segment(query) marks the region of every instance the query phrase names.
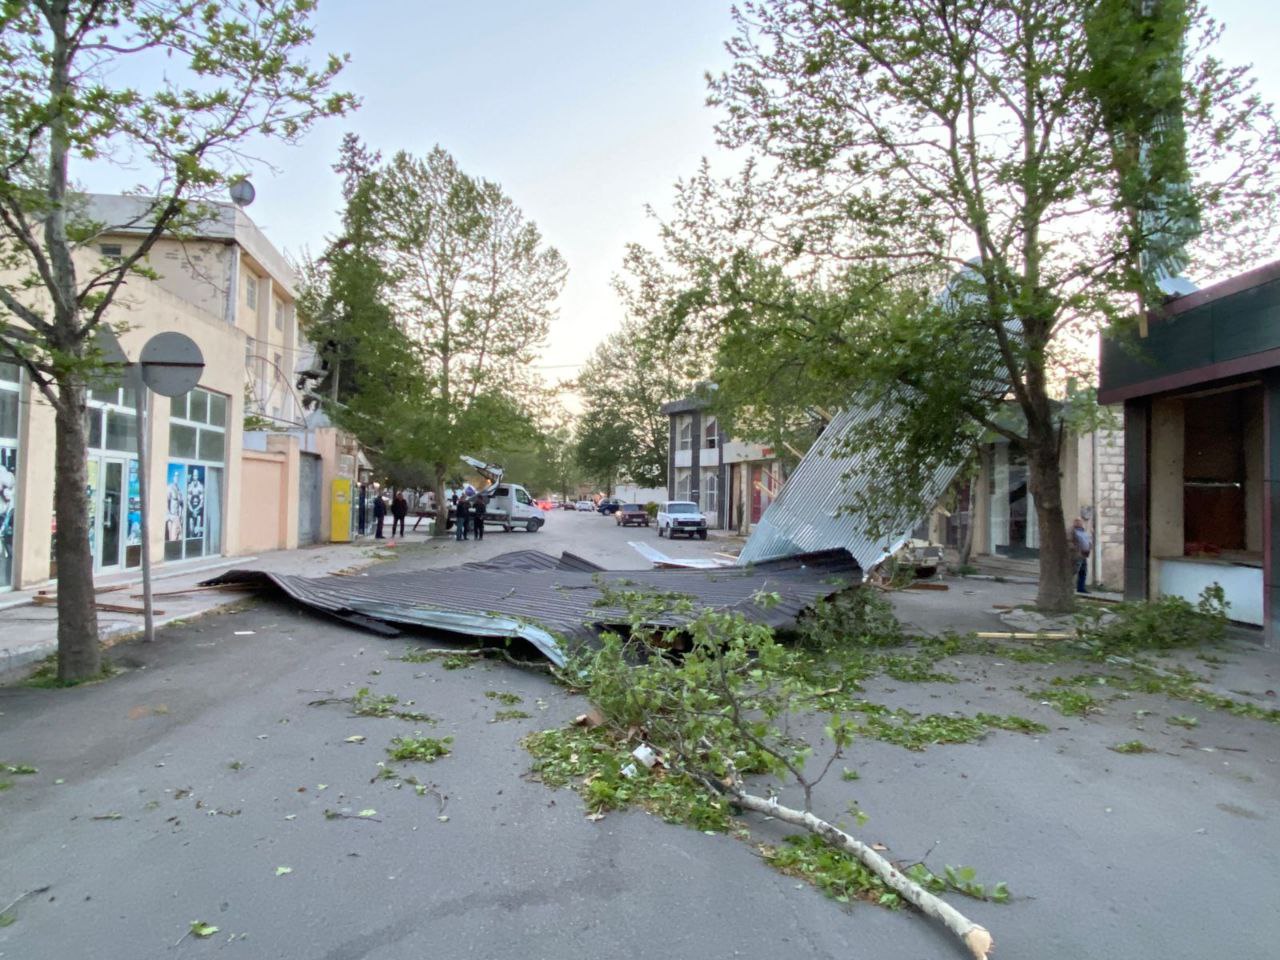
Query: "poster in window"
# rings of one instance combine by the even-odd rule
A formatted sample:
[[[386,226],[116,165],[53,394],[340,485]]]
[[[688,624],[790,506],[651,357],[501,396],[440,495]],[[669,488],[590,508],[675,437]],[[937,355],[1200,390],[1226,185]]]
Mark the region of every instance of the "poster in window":
[[[183,539],[184,511],[186,484],[186,465],[171,462],[167,468],[165,539],[166,543],[179,542]]]
[[[100,461],[91,458],[87,462],[87,479],[86,492],[89,510],[87,520],[90,552],[96,556],[97,509],[98,503],[99,475]]]
[[[16,519],[17,449],[13,447],[0,447],[0,586],[9,586],[12,582],[14,560],[13,559],[14,529]]]
[[[128,466],[127,501],[127,546],[141,546],[141,501],[138,468],[138,461],[130,460]]]
[[[187,467],[186,486],[186,539],[200,539],[204,538],[205,514],[205,466],[192,465]]]

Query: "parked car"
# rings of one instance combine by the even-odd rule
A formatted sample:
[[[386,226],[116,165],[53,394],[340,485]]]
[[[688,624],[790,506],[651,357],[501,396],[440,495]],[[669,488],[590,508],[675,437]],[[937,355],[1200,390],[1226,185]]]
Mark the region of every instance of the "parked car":
[[[591,500],[579,500],[576,505],[576,510],[580,512],[594,512],[595,507]]]
[[[632,503],[623,505],[614,513],[616,524],[620,526],[637,525],[649,526],[649,517],[643,506],[639,504]]]
[[[549,499],[540,499],[535,501],[535,502],[539,508],[545,511],[551,511],[555,509],[555,504],[553,500]]]
[[[569,510],[571,511],[576,509],[575,501],[570,500],[566,500],[560,503],[560,508],[564,510]]]
[[[616,498],[604,498],[597,504],[597,510],[603,515],[608,515],[616,513],[622,506],[621,501]]]
[[[678,534],[684,534],[691,538],[695,535],[704,540],[707,538],[707,520],[700,511],[696,503],[689,501],[668,501],[660,506],[657,516],[658,537],[668,536],[673,538]]]

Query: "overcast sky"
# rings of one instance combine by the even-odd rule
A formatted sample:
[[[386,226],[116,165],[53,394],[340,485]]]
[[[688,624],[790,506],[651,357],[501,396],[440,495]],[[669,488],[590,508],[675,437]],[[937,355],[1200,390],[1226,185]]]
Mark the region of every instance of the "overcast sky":
[[[338,181],[330,169],[343,133],[353,131],[387,155],[401,148],[420,155],[438,143],[453,154],[466,171],[498,182],[568,260],[570,275],[542,362],[549,380],[569,376],[622,317],[608,281],[619,267],[625,242],[655,236],[643,205],[667,206],[675,179],[693,171],[700,157],[716,151],[711,127],[717,114],[705,106],[705,73],[728,65],[723,43],[733,30],[727,0],[541,0],[490,0],[482,5],[438,0],[321,0],[317,21],[319,50],[348,52],[352,59],[340,82],[363,99],[362,109],[346,119],[324,122],[297,149],[272,146],[261,155],[278,169],[253,173],[259,196],[249,213],[275,244],[295,256],[306,246],[317,253],[338,222]],[[1253,62],[1267,99],[1280,102],[1280,31],[1270,4],[1254,0],[1208,0],[1209,9],[1227,26],[1221,53],[1229,63]],[[91,189],[120,189],[123,183],[86,184]]]

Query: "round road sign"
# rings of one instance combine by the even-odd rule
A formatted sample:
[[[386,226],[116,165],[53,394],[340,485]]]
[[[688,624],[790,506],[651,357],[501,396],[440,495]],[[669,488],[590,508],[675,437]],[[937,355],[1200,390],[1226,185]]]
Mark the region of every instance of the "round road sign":
[[[203,356],[198,346],[190,337],[175,331],[157,333],[143,346],[140,357],[143,381],[150,389],[163,396],[175,397],[185,395],[198,384],[204,367]]]

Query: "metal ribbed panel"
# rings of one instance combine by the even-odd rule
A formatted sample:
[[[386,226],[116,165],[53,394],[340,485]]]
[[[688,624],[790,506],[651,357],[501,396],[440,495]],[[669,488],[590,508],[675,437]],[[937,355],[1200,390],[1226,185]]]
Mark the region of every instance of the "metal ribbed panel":
[[[549,556],[526,550],[481,564],[365,577],[304,577],[234,569],[206,583],[278,589],[308,607],[386,634],[385,624],[424,626],[460,634],[522,637],[532,642],[556,663],[563,663],[564,650],[556,638],[572,643],[592,640],[600,630],[628,622],[626,609],[600,606],[605,589],[685,595],[694,601],[693,613],[655,618],[657,624],[678,627],[705,609],[739,612],[749,621],[776,627],[790,626],[809,605],[861,580],[859,567],[846,551],[836,550],[743,567],[704,570],[598,571],[544,567]],[[753,602],[757,593],[777,593],[781,601],[767,610]],[[567,554],[556,563],[571,567],[586,562]]]
[[[893,418],[878,406],[851,407],[837,414],[798,465],[752,531],[737,561],[741,565],[831,548],[844,548],[855,558],[863,570],[870,570],[899,549],[908,538],[921,517],[904,513],[888,524],[889,534],[872,538],[867,517],[840,511],[866,492],[877,478],[875,468],[877,454],[870,450],[853,455],[838,453],[842,441],[854,430],[874,421],[882,421],[887,429],[893,429]],[[937,471],[923,494],[925,502],[936,502],[954,478],[959,468],[947,465]]]

